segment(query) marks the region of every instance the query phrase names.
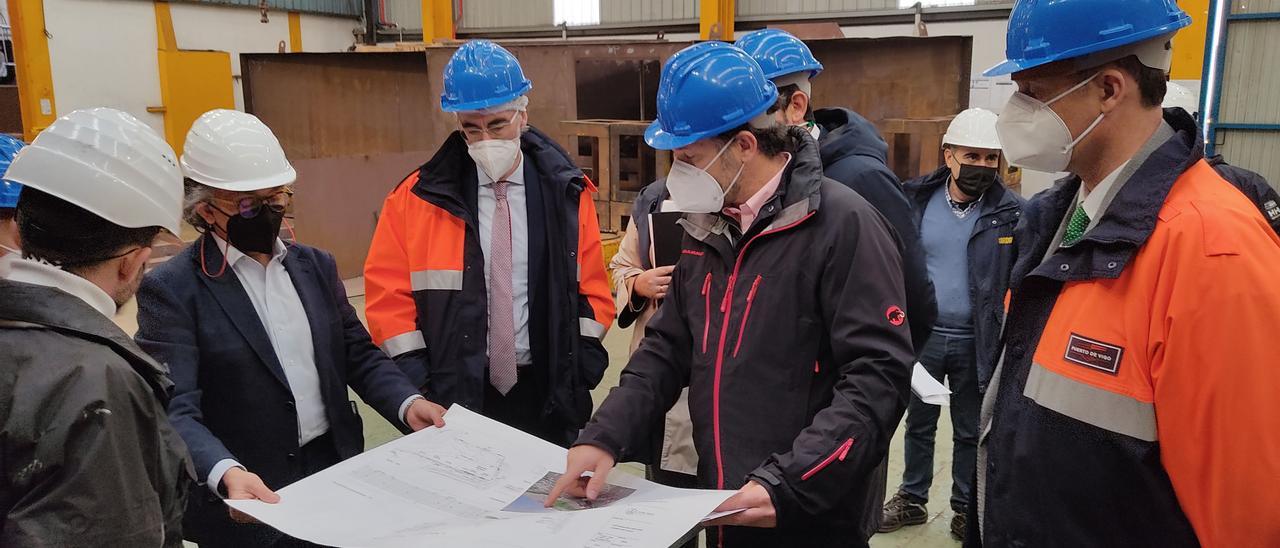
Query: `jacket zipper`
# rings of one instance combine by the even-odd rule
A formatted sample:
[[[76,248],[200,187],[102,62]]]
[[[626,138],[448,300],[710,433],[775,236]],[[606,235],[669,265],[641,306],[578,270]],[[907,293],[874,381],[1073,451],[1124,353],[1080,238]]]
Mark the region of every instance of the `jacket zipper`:
[[[805,481],[809,479],[814,475],[837,460],[843,462],[845,459],[855,440],[852,437],[847,440],[830,455],[802,475],[801,480]]]
[[[720,387],[722,374],[725,346],[732,306],[732,295],[739,271],[745,255],[752,243],[764,235],[778,233],[799,225],[813,216],[815,212],[809,212],[806,216],[793,223],[774,230],[760,233],[751,238],[740,250],[726,288],[725,297],[721,304],[724,317],[722,323],[715,365],[713,385],[713,438],[715,453],[717,477],[717,489],[724,489],[724,474],[721,444],[720,409]]]
[[[746,307],[739,331],[738,338],[733,352],[732,357],[737,358],[741,344],[754,299],[762,279],[762,275],[757,275],[752,285],[746,300]]]
[[[702,349],[703,355],[707,353],[708,338],[711,307],[710,306],[710,296],[709,291],[712,280],[712,275],[709,271],[705,278],[702,290],[702,294],[704,297],[705,306],[704,325],[704,329],[702,343]]]

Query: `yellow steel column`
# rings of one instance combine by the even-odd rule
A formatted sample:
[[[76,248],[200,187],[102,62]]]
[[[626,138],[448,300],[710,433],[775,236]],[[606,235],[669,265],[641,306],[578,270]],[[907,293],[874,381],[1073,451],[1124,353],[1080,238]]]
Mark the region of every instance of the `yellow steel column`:
[[[1179,6],[1192,17],[1192,25],[1181,30],[1175,37],[1173,41],[1173,57],[1170,78],[1174,80],[1201,80],[1203,71],[1208,19],[1209,0],[1178,0]]]
[[[289,52],[303,52],[301,26],[301,16],[299,12],[288,12],[289,43]]]
[[[702,40],[713,40],[732,41],[734,33],[734,17],[735,13],[734,0],[700,0],[700,36]]]
[[[421,6],[423,33],[423,41],[429,43],[436,41],[455,38],[455,31],[453,5],[453,0],[421,0]]]
[[[14,53],[24,138],[29,142],[41,131],[56,119],[56,111],[50,55],[44,19],[43,0],[8,0],[8,7]]]

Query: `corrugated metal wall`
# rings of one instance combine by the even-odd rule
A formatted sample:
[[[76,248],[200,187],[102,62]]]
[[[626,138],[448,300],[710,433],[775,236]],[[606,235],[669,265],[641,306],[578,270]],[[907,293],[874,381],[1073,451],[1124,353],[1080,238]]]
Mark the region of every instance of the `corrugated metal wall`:
[[[268,9],[356,17],[361,16],[362,6],[360,0],[266,0]],[[195,3],[249,7],[256,8],[260,7],[260,0],[177,0]]]
[[[400,28],[420,31],[422,27],[421,6],[421,0],[384,0],[384,21],[395,25]]]
[[[462,18],[459,27],[464,29],[487,28],[545,27],[553,26],[553,0],[462,0]]]
[[[898,0],[736,0],[736,14],[743,17],[792,14],[802,13],[807,14],[869,10],[898,9]]]
[[[1232,0],[1226,28],[1226,44],[1220,96],[1215,124],[1224,126],[1215,130],[1217,145],[1214,152],[1222,154],[1229,163],[1258,172],[1275,186],[1280,186],[1280,118],[1280,16],[1280,0]]]
[[[642,23],[666,21],[696,20],[699,16],[699,2],[691,0],[601,0],[600,14],[601,24],[615,24]]]

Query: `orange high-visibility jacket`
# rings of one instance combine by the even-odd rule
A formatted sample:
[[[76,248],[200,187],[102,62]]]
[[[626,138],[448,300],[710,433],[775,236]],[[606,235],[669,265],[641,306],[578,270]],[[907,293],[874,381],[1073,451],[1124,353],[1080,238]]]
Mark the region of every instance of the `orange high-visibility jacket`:
[[[1031,200],[1018,236],[1030,246],[1021,248],[1006,325],[1004,357],[983,406],[986,423],[980,447],[977,494],[984,546],[1280,546],[1280,369],[1276,331],[1280,326],[1280,240],[1250,201],[1205,163],[1195,122],[1180,109],[1165,111],[1173,137],[1153,140],[1100,219],[1076,246],[1049,249],[1078,192],[1079,178],[1071,178]]]
[[[392,356],[424,394],[445,407],[456,402],[481,411],[487,378],[488,306],[485,279],[485,263],[478,232],[476,167],[459,132],[454,132],[430,161],[409,176],[386,198],[365,265],[366,314],[373,340]],[[530,339],[535,367],[546,369],[550,389],[543,416],[558,417],[568,429],[584,425],[592,407],[589,391],[597,385],[608,362],[601,340],[612,321],[614,308],[602,257],[599,229],[592,197],[595,188],[555,142],[534,128],[522,136],[530,236]]]

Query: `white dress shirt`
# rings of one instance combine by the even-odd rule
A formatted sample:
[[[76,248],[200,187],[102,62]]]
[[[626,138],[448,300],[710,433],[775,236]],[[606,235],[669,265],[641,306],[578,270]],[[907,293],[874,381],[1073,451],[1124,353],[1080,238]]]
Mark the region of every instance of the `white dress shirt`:
[[[517,364],[521,366],[532,364],[529,330],[529,234],[524,177],[524,158],[523,153],[515,170],[508,178],[507,197],[511,219],[512,251],[512,290],[514,302],[513,311],[515,326]],[[486,288],[491,287],[489,271],[492,227],[496,203],[496,196],[492,186],[494,182],[482,169],[476,169],[479,187],[478,198],[478,225],[482,250],[486,260],[485,278]]]
[[[272,258],[266,266],[229,245],[215,234],[214,239],[243,287],[267,333],[273,349],[282,367],[294,398],[298,420],[299,446],[304,445],[328,431],[329,427],[318,371],[316,367],[314,342],[307,314],[293,281],[282,263],[289,248],[277,237]],[[234,459],[225,459],[215,464],[206,480],[209,488],[217,493],[223,475],[232,467],[244,467]],[[407,399],[399,408],[402,421],[410,404],[421,397],[416,395]]]
[[[1126,161],[1107,176],[1091,191],[1082,183],[1079,190],[1078,202],[1090,219],[1090,229],[1096,222],[1102,213],[1101,208],[1104,201],[1110,190],[1130,162]]]
[[[22,258],[14,254],[6,254],[0,261],[0,269],[7,280],[54,288],[61,290],[80,299],[109,319],[113,318],[118,310],[112,297],[99,287],[86,279],[39,260]]]

